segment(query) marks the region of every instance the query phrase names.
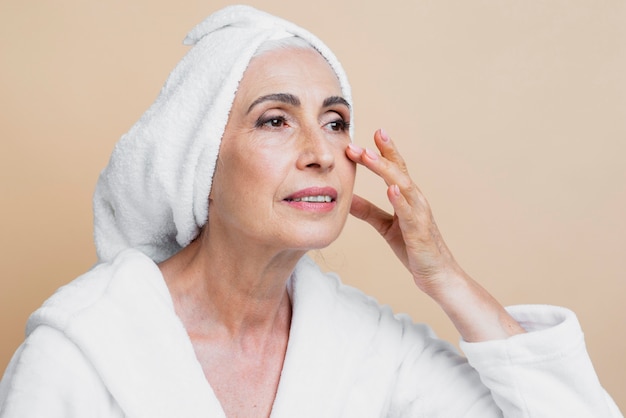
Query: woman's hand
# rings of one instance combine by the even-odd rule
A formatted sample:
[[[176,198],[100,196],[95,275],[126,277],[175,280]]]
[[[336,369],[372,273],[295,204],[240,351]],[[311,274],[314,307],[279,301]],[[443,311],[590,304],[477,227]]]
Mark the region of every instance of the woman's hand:
[[[405,162],[390,138],[383,130],[377,130],[374,136],[374,141],[379,153],[350,144],[346,151],[347,156],[355,162],[364,166],[382,178],[387,185],[387,195],[395,214],[390,214],[357,195],[353,197],[351,208],[352,215],[369,223],[381,234],[412,275],[417,286],[436,301],[448,315],[466,341],[477,341],[507,337],[524,331],[519,325],[490,294],[464,272],[455,260],[445,243],[434,220],[431,210],[424,196],[409,175]]]
[[[352,202],[351,211],[352,215],[369,223],[380,233],[412,275],[418,287],[427,293],[436,292],[440,286],[445,286],[446,276],[460,273],[460,269],[446,245],[434,220],[430,207],[424,196],[409,175],[405,162],[392,141],[383,130],[377,130],[373,138],[380,154],[368,149],[363,149],[353,144],[348,147],[347,154],[350,159],[366,167],[383,179],[387,185],[387,195],[395,213],[391,215],[359,196],[355,195]]]

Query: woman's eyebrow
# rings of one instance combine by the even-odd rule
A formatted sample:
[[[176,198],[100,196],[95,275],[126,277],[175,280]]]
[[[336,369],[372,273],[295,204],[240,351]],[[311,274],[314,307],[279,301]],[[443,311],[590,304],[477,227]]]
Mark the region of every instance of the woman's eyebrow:
[[[269,101],[276,101],[288,104],[294,106],[300,106],[301,103],[297,96],[287,93],[275,93],[262,96],[256,99],[248,108],[247,113],[250,113],[253,108],[257,105],[264,102]],[[338,96],[330,96],[324,100],[323,107],[330,107],[338,104],[343,105],[350,109],[351,107],[347,100],[342,97]]]
[[[347,100],[342,97],[338,96],[332,96],[327,98],[326,98],[323,103],[323,107],[330,107],[338,104],[346,106],[349,110],[351,107]]]
[[[251,113],[250,112],[253,108],[253,107],[263,102],[270,101],[276,101],[285,103],[294,106],[300,106],[300,100],[294,95],[286,93],[276,93],[274,94],[270,94],[262,96],[256,99],[248,108],[247,113]]]

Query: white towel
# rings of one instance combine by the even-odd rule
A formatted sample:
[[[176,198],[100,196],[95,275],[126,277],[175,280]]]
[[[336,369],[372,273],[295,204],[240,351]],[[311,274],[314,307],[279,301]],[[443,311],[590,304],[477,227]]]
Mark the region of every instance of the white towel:
[[[100,175],[94,197],[94,235],[99,261],[108,261],[125,248],[137,248],[157,262],[170,257],[193,240],[207,221],[208,213],[208,197],[221,140],[236,91],[244,72],[257,49],[264,41],[290,34],[304,39],[322,54],[334,70],[340,82],[344,97],[351,102],[351,91],[345,73],[337,59],[327,46],[311,33],[289,22],[247,6],[230,6],[213,14],[189,32],[184,43],[193,46],[172,72],[155,102],[132,128],[117,144],[107,166]]]

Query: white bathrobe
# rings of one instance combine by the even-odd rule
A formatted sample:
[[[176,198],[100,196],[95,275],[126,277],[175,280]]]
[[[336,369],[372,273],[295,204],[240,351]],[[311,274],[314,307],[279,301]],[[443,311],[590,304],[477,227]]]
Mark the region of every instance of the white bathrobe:
[[[449,344],[435,338],[428,326],[414,324],[406,317],[397,315],[354,288],[343,285],[334,275],[322,273],[308,257],[302,258],[288,284],[293,307],[293,317],[286,356],[271,417],[477,417],[568,417],[621,417],[620,412],[599,383],[585,349],[583,336],[575,315],[566,309],[546,306],[525,306],[510,308],[510,312],[530,332],[504,340],[479,343],[460,343],[470,363]],[[169,418],[224,417],[224,413],[204,375],[187,334],[175,311],[161,272],[152,260],[136,250],[125,250],[111,262],[100,265],[61,289],[28,319],[27,338],[13,358],[0,385],[0,418],[165,417]]]

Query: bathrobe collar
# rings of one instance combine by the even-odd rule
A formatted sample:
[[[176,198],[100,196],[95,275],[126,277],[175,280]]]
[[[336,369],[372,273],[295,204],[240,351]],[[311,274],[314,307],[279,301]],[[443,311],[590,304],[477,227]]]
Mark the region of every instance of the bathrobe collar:
[[[30,317],[27,329],[28,334],[37,326],[52,326],[62,331],[79,347],[128,417],[148,416],[225,417],[223,410],[204,375],[186,331],[175,313],[172,301],[160,271],[152,259],[133,249],[124,251],[110,263],[102,264],[61,289]],[[360,367],[358,353],[350,353],[351,347],[366,347],[372,332],[357,332],[368,321],[341,307],[341,301],[334,296],[340,284],[338,280],[321,272],[313,261],[305,256],[298,264],[288,284],[293,307],[293,315],[288,346],[272,416],[339,416],[350,387],[347,376],[354,376],[354,369]],[[346,326],[356,331],[346,335]],[[342,353],[340,362],[337,352]]]

